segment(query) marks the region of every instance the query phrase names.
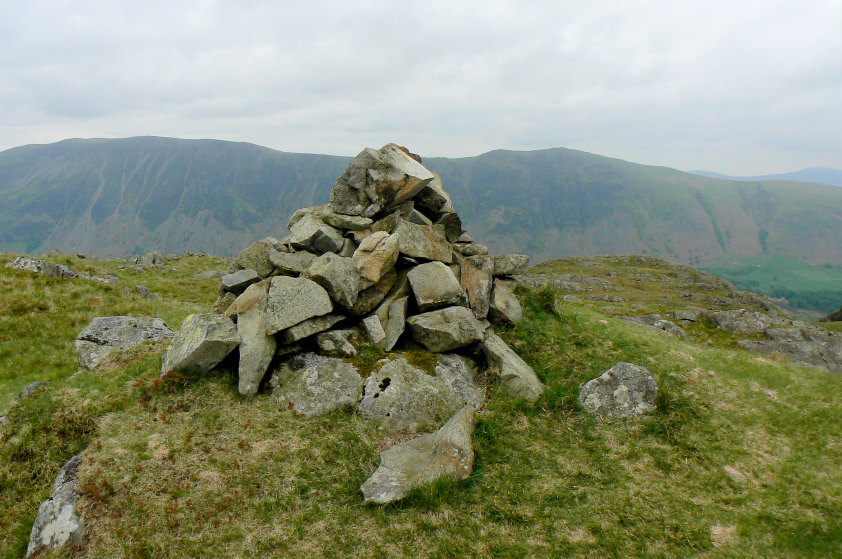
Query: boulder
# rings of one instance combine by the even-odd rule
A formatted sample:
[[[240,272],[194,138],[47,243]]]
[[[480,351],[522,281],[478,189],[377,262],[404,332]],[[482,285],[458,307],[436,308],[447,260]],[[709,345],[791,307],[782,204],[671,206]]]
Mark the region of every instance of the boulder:
[[[386,343],[386,334],[381,321],[377,315],[372,315],[362,320],[362,325],[366,333],[371,344],[382,349],[385,349]]]
[[[241,294],[250,285],[257,282],[261,279],[259,274],[254,269],[241,269],[241,270],[225,275],[221,278],[221,286],[224,291],[230,292],[236,294]]]
[[[269,256],[271,250],[283,250],[283,245],[278,239],[271,237],[267,237],[254,243],[239,253],[235,261],[236,265],[244,269],[249,269],[253,270],[262,278],[268,277],[274,269],[274,265],[271,261]]]
[[[464,257],[488,255],[489,251],[486,246],[475,242],[470,243],[454,243],[453,250]]]
[[[122,316],[110,316],[106,317],[95,317],[78,335],[74,345],[77,352],[79,365],[87,369],[92,369],[107,355],[116,350],[124,350],[148,341],[159,341],[172,338],[174,333],[161,318],[157,318]]]
[[[784,321],[774,316],[757,311],[745,309],[731,309],[733,310],[717,311],[708,313],[709,320],[717,327],[730,331],[740,333],[759,333],[772,326],[783,324]]]
[[[301,277],[312,280],[324,288],[334,302],[347,309],[354,308],[359,292],[372,284],[363,278],[353,259],[339,256],[331,253],[326,253],[314,260]]]
[[[406,496],[412,488],[431,483],[441,478],[466,479],[473,472],[474,452],[472,446],[472,433],[474,428],[475,412],[473,406],[466,406],[454,415],[436,432],[423,435],[392,447],[381,453],[381,464],[375,472],[361,487],[365,503],[386,504],[400,499]]]
[[[440,216],[436,223],[443,231],[446,238],[449,242],[454,243],[459,239],[464,232],[460,218],[455,211],[451,211]]]
[[[529,262],[529,256],[521,254],[502,255],[492,256],[493,266],[493,274],[495,277],[502,276],[509,276],[522,273],[527,269]]]
[[[524,362],[500,337],[490,331],[481,345],[483,351],[491,367],[499,371],[501,387],[506,393],[515,398],[520,398],[532,401],[537,400],[542,394],[544,387],[531,367]]]
[[[768,355],[778,355],[798,364],[823,367],[833,372],[842,372],[842,334],[835,332],[829,332],[822,328],[795,320],[793,325],[789,327],[769,328],[764,331],[767,340],[742,340],[737,343],[745,350]]]
[[[464,307],[448,307],[411,317],[407,320],[413,339],[430,351],[437,352],[444,352],[484,340],[484,326],[474,316],[470,310]]]
[[[655,409],[658,386],[655,380],[647,369],[635,364],[624,362],[619,362],[600,376],[588,382],[579,391],[579,403],[589,412],[601,417],[628,417],[644,414]]]
[[[267,326],[267,308],[269,284],[268,279],[250,286],[245,291],[236,301],[237,323],[237,331],[240,338],[238,374],[238,391],[245,396],[252,396],[257,393],[260,383],[265,375],[276,350],[276,338],[266,334]]]
[[[379,150],[367,148],[357,155],[334,185],[330,195],[331,208],[337,213],[357,216],[372,217],[384,210],[398,205],[414,196],[434,179],[433,174],[394,144],[388,144]]]
[[[298,276],[308,268],[316,257],[316,255],[304,250],[300,250],[295,252],[282,252],[272,249],[269,254],[270,260],[275,267],[275,271],[281,275]]]
[[[382,277],[394,267],[398,257],[398,241],[397,236],[388,234],[384,231],[379,231],[371,234],[360,243],[353,255],[353,261],[358,268],[361,275],[372,284],[377,283]]]
[[[365,230],[372,226],[373,220],[367,217],[349,215],[333,212],[329,204],[324,206],[323,210],[319,211],[317,215],[327,224],[342,230],[351,231]]]
[[[142,285],[137,285],[136,289],[139,295],[144,298],[147,299],[159,301],[161,300],[160,296],[159,296],[151,291],[146,287]]]
[[[188,374],[202,374],[212,369],[240,344],[240,340],[236,326],[232,320],[224,316],[213,314],[191,314],[184,319],[180,329],[171,342],[163,358],[161,371],[162,376],[172,371]]]
[[[325,315],[334,310],[330,297],[325,289],[310,279],[284,276],[276,276],[271,278],[267,304],[267,336],[295,325],[309,318]]]
[[[441,262],[436,261],[418,265],[408,272],[407,277],[419,309],[423,311],[445,306],[464,305],[466,301],[466,295],[450,268]]]
[[[419,225],[402,220],[393,233],[398,237],[399,252],[412,258],[440,261],[449,265],[453,260],[453,256],[451,246],[444,235],[437,228],[425,225]]]
[[[468,304],[478,319],[486,318],[489,311],[491,295],[493,285],[492,280],[493,262],[490,258],[483,256],[471,256],[463,260],[461,266],[461,285],[467,295]]]
[[[71,547],[81,544],[84,535],[85,527],[80,517],[75,513],[75,504],[79,497],[77,490],[77,481],[78,471],[81,465],[81,453],[69,459],[61,468],[54,482],[48,499],[40,505],[30,534],[30,538],[26,553],[26,558],[41,554],[51,549]]]
[[[464,403],[459,395],[443,380],[432,376],[412,366],[403,357],[386,362],[378,371],[371,374],[364,382],[363,396],[358,405],[358,410],[364,417],[377,421],[387,428],[392,430],[417,429],[437,425],[461,408]]]
[[[341,250],[343,243],[343,239],[341,231],[327,224],[313,214],[308,214],[291,227],[291,231],[293,236],[292,245],[296,250],[305,249],[320,254],[330,252],[335,253]]]
[[[316,342],[322,354],[332,357],[353,357],[357,354],[357,350],[352,341],[356,336],[353,330],[347,329],[345,330],[335,330],[323,332],[316,335]]]
[[[61,265],[53,264],[45,260],[34,259],[29,257],[17,257],[14,261],[6,264],[6,267],[18,270],[29,271],[50,277],[74,278],[78,275],[65,266]]]
[[[508,322],[515,323],[520,322],[523,318],[523,310],[517,298],[504,282],[496,278],[494,280],[489,307],[489,319],[495,322]]]
[[[441,354],[435,367],[436,377],[445,381],[462,399],[464,403],[478,409],[485,403],[485,392],[477,383],[479,368],[477,364],[473,359],[457,354]]]
[[[286,344],[291,344],[329,329],[346,318],[344,316],[336,314],[329,314],[321,316],[310,318],[284,331],[282,335],[283,342]]]
[[[415,206],[430,215],[436,216],[448,213],[454,213],[452,200],[444,189],[441,178],[438,174],[433,173],[434,177],[414,198]]]
[[[269,383],[274,398],[285,408],[293,409],[298,413],[308,416],[322,415],[329,412],[354,406],[361,396],[362,379],[353,365],[340,359],[327,357],[312,353],[298,354],[280,365],[273,373]]]
[[[223,292],[217,299],[211,308],[210,312],[214,314],[223,314],[235,303],[237,296],[230,292]]]

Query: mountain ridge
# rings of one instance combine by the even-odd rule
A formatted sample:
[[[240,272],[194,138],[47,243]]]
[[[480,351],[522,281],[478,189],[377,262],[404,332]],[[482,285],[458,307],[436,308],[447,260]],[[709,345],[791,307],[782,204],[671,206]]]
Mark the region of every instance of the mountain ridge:
[[[758,181],[781,180],[804,182],[827,185],[831,186],[842,187],[842,170],[826,167],[811,167],[802,170],[786,173],[750,176],[737,176],[718,173],[710,171],[700,170],[696,170],[688,171],[688,173],[717,179],[735,181]]]

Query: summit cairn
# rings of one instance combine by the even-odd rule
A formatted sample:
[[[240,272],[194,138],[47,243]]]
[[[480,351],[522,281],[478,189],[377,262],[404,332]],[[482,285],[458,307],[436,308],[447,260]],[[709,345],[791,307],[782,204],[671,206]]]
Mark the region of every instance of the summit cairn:
[[[448,369],[459,363],[464,371],[488,369],[500,380],[500,389],[515,398],[538,400],[543,388],[534,371],[496,336],[489,321],[516,322],[523,313],[505,278],[524,271],[529,261],[525,255],[489,256],[488,249],[466,233],[439,176],[425,168],[418,156],[392,143],[377,150],[366,148],[355,157],[333,186],[328,204],[297,210],[288,221],[289,234],[282,239],[266,237],[242,251],[220,283],[220,295],[209,315],[190,315],[165,355],[162,375],[172,371],[194,374],[203,362],[209,371],[238,346],[239,392],[248,398],[269,390],[283,407],[308,416],[346,407],[382,424],[385,429],[436,429],[466,406],[477,410],[486,399],[474,373],[462,375],[457,383]],[[448,473],[449,467],[437,466],[436,474],[400,473],[400,464],[417,465],[432,459],[426,442],[403,447],[402,453],[417,446],[423,457],[384,458],[389,479],[406,479],[407,487],[387,491],[398,499],[415,485]],[[385,352],[365,381],[349,361],[366,343]],[[410,342],[439,357],[435,373],[412,366],[400,351]],[[465,477],[471,462],[468,458],[453,465],[454,476]],[[390,496],[373,497],[371,482],[364,489],[369,502],[389,502]],[[473,423],[474,413],[465,412],[447,425]],[[213,323],[214,336],[196,325]]]

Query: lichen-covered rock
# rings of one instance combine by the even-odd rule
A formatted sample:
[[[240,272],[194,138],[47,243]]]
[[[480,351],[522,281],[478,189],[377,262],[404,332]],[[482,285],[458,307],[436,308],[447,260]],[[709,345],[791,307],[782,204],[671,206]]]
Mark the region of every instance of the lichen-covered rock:
[[[340,359],[322,356],[312,353],[298,354],[282,364],[273,372],[269,385],[272,390],[272,397],[279,401],[282,407],[292,409],[301,414],[309,416],[320,415],[331,411],[355,406],[361,395],[362,379],[354,366]]]
[[[79,496],[77,492],[77,480],[78,470],[81,465],[81,453],[74,456],[63,465],[52,487],[49,498],[40,505],[30,534],[30,538],[26,553],[27,558],[51,549],[70,547],[81,544],[85,529],[83,522],[74,510]]]
[[[579,395],[579,403],[588,411],[602,417],[628,417],[645,414],[655,408],[658,387],[656,381],[647,369],[634,363],[620,362],[600,376],[586,383],[581,389]]]
[[[394,268],[383,275],[377,283],[359,292],[356,303],[349,311],[352,316],[361,316],[366,315],[379,306],[384,300],[393,290],[399,281],[406,282],[406,274],[404,270],[399,274]]]
[[[402,297],[392,302],[389,306],[385,321],[381,317],[380,321],[385,335],[382,348],[386,351],[391,351],[405,330],[407,309],[409,297]],[[379,317],[381,315],[374,315]]]
[[[472,446],[472,433],[474,428],[475,412],[473,406],[466,406],[454,415],[436,432],[423,435],[392,447],[381,453],[381,464],[375,472],[361,487],[365,503],[385,504],[398,500],[406,496],[411,489],[447,477],[458,480],[467,478],[473,472],[474,452]]]
[[[489,310],[493,284],[492,281],[493,261],[485,256],[471,256],[463,260],[461,264],[461,285],[467,295],[468,304],[476,317],[480,319],[487,317]]]
[[[835,332],[830,332],[822,328],[798,321],[794,321],[790,327],[769,328],[764,331],[767,340],[743,340],[738,342],[742,348],[756,353],[781,356],[795,363],[823,367],[835,372],[842,372],[842,334]]]
[[[237,323],[237,331],[241,341],[239,349],[238,382],[238,391],[245,396],[252,396],[257,393],[260,383],[265,375],[276,350],[276,338],[266,334],[267,315],[266,310],[268,298],[269,281],[265,281],[249,286],[236,301]]]
[[[382,349],[385,349],[386,343],[386,334],[381,321],[377,315],[372,315],[362,320],[362,325],[366,333],[371,344]]]
[[[531,367],[527,364],[497,335],[489,332],[481,345],[483,351],[491,367],[499,371],[501,387],[506,393],[515,398],[521,398],[533,401],[538,399],[542,394],[544,387]]]
[[[442,262],[436,261],[418,265],[408,272],[407,277],[416,301],[419,310],[424,311],[445,306],[466,305],[466,295],[450,268]]]
[[[267,334],[271,335],[291,327],[309,318],[325,315],[334,310],[330,297],[325,289],[310,279],[284,276],[276,276],[271,278],[267,304]]]
[[[284,250],[281,241],[273,237],[267,237],[255,242],[239,253],[235,261],[240,268],[253,270],[262,278],[268,277],[272,273],[274,266],[270,259],[269,255],[271,250]]]
[[[489,319],[495,322],[508,322],[515,323],[520,322],[523,318],[523,310],[517,298],[504,282],[496,278],[494,280],[489,307]]]
[[[441,178],[438,174],[433,173],[434,177],[414,198],[415,203],[417,207],[431,216],[438,216],[442,214],[450,213],[454,212],[452,200],[444,189]]]
[[[407,320],[413,339],[430,351],[437,352],[445,352],[484,340],[484,327],[475,317],[471,311],[464,307],[448,307],[411,317]]]
[[[157,318],[122,316],[109,316],[107,317],[95,317],[80,333],[75,341],[74,346],[77,352],[79,365],[87,369],[92,369],[107,355],[114,351],[127,349],[148,341],[159,341],[172,338],[174,333],[161,318]]]
[[[412,197],[433,180],[432,173],[394,144],[388,144],[379,150],[367,148],[357,155],[334,185],[330,195],[331,208],[337,213],[357,216],[372,217],[384,210],[398,205]]]
[[[365,381],[362,399],[358,405],[359,412],[365,417],[379,422],[389,429],[416,429],[437,424],[449,417],[464,405],[462,398],[443,380],[432,376],[412,366],[402,357],[383,364],[380,370],[371,374]]]
[[[398,256],[398,240],[396,236],[388,234],[384,231],[379,231],[371,234],[360,243],[353,255],[353,261],[359,269],[361,275],[372,284],[376,283],[395,266]]]
[[[325,253],[314,260],[301,277],[312,280],[324,288],[334,302],[346,309],[354,308],[359,293],[364,287],[368,287],[370,283],[362,277],[353,259],[340,256],[330,253]]]
[[[216,314],[224,314],[235,302],[237,297],[238,296],[230,292],[223,292],[217,299],[214,303],[210,311],[211,313]]]
[[[232,320],[222,315],[210,314],[191,314],[184,319],[180,329],[171,342],[163,358],[161,371],[162,376],[172,371],[188,374],[201,374],[210,370],[218,364],[234,349],[239,345],[240,341],[236,326]]]

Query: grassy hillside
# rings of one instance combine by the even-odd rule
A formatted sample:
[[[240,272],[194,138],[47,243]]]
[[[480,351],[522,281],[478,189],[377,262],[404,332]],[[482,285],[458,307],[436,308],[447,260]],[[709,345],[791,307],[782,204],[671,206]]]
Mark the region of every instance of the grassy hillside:
[[[20,293],[16,318],[7,307],[0,315],[4,343],[20,339],[11,351],[0,354],[4,403],[28,380],[49,380],[48,386],[10,407],[0,429],[0,534],[0,556],[20,557],[36,510],[63,461],[89,444],[82,472],[85,494],[80,506],[91,531],[82,554],[89,557],[221,556],[405,557],[638,556],[765,557],[776,556],[827,557],[842,554],[842,377],[820,369],[799,367],[739,351],[730,335],[701,324],[689,328],[687,341],[618,320],[613,315],[663,312],[688,307],[750,306],[757,300],[694,270],[645,257],[574,258],[547,263],[532,270],[537,279],[568,277],[588,287],[573,298],[555,290],[521,291],[527,320],[501,333],[549,386],[535,405],[509,400],[488,377],[489,402],[475,430],[476,471],[467,481],[440,484],[416,491],[408,501],[384,507],[363,506],[358,487],[378,464],[378,451],[411,434],[389,435],[353,414],[334,414],[314,419],[299,418],[264,396],[249,402],[239,397],[232,374],[223,371],[198,381],[157,383],[162,346],[151,345],[114,357],[94,371],[68,378],[75,366],[70,340],[91,315],[124,312],[163,317],[174,327],[185,313],[211,305],[215,281],[191,279],[200,268],[218,266],[213,259],[184,257],[166,262],[168,269],[135,276],[113,261],[60,260],[121,276],[118,288],[76,280],[44,280],[0,266],[4,292]],[[657,378],[661,389],[657,411],[641,420],[612,423],[593,420],[576,405],[578,386],[621,360],[644,364]],[[163,305],[121,292],[141,281],[166,297]],[[21,336],[29,321],[46,325],[43,329]]]

